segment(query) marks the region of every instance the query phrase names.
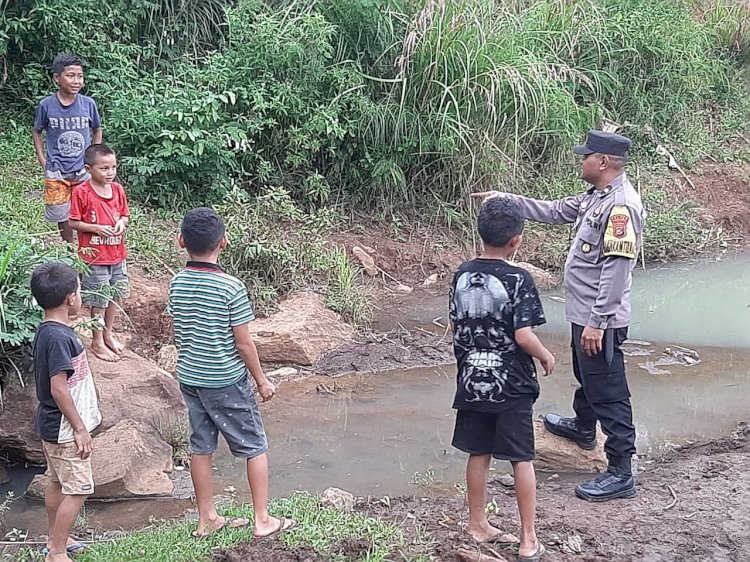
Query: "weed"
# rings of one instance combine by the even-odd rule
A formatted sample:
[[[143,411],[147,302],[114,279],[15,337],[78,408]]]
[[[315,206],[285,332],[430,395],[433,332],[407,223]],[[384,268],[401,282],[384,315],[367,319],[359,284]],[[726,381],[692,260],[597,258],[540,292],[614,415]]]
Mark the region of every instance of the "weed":
[[[305,544],[322,553],[328,553],[341,541],[348,538],[365,538],[372,544],[362,560],[368,562],[379,562],[387,560],[391,552],[403,546],[405,541],[400,531],[390,524],[355,513],[347,513],[331,508],[324,508],[320,506],[318,497],[307,493],[296,493],[290,497],[274,500],[269,507],[272,514],[293,517],[299,523],[295,529],[282,535],[280,539],[291,546]],[[138,560],[148,560],[152,562],[179,562],[183,561],[208,562],[214,550],[231,546],[248,538],[247,529],[228,529],[217,535],[200,541],[190,540],[189,535],[195,523],[176,523],[156,524],[142,531],[137,531],[115,541],[96,545],[77,558],[82,562],[128,562]],[[252,509],[244,504],[227,508],[226,515],[252,518]],[[18,558],[29,560],[30,551],[21,551]]]
[[[435,473],[433,467],[428,467],[424,473],[418,471],[414,473],[410,481],[410,485],[420,490],[424,493],[430,490],[435,485]]]

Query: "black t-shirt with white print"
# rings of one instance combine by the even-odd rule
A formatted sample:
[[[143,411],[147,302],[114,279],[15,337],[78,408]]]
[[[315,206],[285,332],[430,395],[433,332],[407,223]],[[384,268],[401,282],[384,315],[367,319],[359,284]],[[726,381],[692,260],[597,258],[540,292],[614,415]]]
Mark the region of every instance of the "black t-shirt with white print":
[[[88,431],[92,431],[102,422],[94,381],[87,358],[85,349],[71,327],[55,321],[45,321],[38,326],[33,345],[34,372],[39,405],[35,422],[36,430],[44,441],[61,444],[75,441],[73,428],[60,410],[51,392],[51,381],[53,376],[67,376],[66,384],[77,411]]]
[[[520,328],[540,326],[546,322],[538,292],[531,276],[526,270],[513,266],[502,260],[477,258],[461,265],[454,277],[449,300],[450,318],[454,325],[453,347],[457,363],[457,389],[453,405],[454,409],[493,413],[503,411],[522,398],[532,401],[538,397],[539,389],[534,361],[515,341],[515,331]]]

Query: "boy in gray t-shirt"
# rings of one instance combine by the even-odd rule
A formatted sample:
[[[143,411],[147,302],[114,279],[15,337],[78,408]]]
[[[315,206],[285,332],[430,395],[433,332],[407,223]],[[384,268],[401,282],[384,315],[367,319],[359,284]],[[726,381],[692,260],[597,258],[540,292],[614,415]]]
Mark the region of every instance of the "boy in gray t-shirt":
[[[84,166],[84,152],[88,145],[102,143],[102,130],[97,106],[93,99],[78,93],[84,85],[82,61],[75,55],[61,54],[54,58],[52,67],[54,80],[59,84],[57,93],[41,100],[37,108],[32,135],[38,160],[45,173],[44,187],[45,217],[49,222],[57,222],[63,241],[73,243],[73,232],[68,223],[70,201],[73,187],[89,178]],[[46,149],[43,135],[46,131]]]

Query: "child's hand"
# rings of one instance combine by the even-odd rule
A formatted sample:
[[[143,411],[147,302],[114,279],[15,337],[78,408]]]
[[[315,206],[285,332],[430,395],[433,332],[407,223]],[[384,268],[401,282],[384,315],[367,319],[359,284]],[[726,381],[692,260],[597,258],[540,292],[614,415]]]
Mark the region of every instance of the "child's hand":
[[[545,349],[545,353],[546,352],[542,358],[540,358],[540,362],[545,372],[544,375],[547,376],[551,375],[554,369],[555,365],[555,359],[552,353]]]
[[[112,227],[103,225],[92,225],[92,229],[93,233],[103,237],[110,237],[115,235],[114,229]]]
[[[38,161],[42,169],[45,170],[46,168],[46,157],[42,156],[38,156]]]
[[[74,432],[74,437],[77,448],[77,452],[82,460],[84,460],[90,457],[92,452],[92,439],[90,433],[85,429]]]
[[[258,385],[258,390],[264,402],[270,400],[274,395],[276,391],[276,388],[274,384],[267,380],[263,383]]]
[[[123,219],[119,219],[116,223],[113,229],[113,234],[116,236],[123,234],[126,228],[126,221]]]

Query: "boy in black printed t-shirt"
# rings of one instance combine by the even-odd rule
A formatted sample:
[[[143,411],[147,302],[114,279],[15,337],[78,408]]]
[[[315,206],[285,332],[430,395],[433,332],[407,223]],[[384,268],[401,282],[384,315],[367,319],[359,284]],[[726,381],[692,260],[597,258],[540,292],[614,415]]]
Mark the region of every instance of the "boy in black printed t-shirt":
[[[92,441],[90,433],[101,423],[102,417],[99,409],[95,385],[84,347],[71,326],[72,321],[81,311],[81,290],[77,271],[66,265],[55,261],[39,265],[34,271],[31,280],[31,293],[44,312],[44,320],[37,328],[33,346],[33,361],[37,395],[39,402],[35,424],[42,441],[49,480],[45,492],[45,500],[50,526],[47,545],[43,550],[46,562],[67,562],[71,560],[70,555],[80,554],[86,547],[69,537],[76,518],[87,497],[94,492],[94,483],[91,463]]]
[[[454,333],[453,342],[457,365],[457,389],[453,405],[457,412],[453,446],[470,454],[467,466],[467,482],[469,505],[469,533],[476,542],[501,544],[519,542],[517,538],[490,525],[485,512],[486,485],[492,457],[509,461],[513,464],[517,499],[521,522],[519,562],[537,562],[545,551],[543,545],[537,540],[534,527],[536,494],[536,483],[533,465],[534,445],[532,406],[540,393],[533,358],[538,358],[547,376],[553,371],[555,359],[534,334],[531,328],[544,324],[545,319],[538,293],[529,272],[505,262],[519,247],[524,224],[520,206],[509,198],[495,197],[484,202],[478,217],[478,229],[484,245],[482,256],[461,265],[453,279],[449,304]]]

